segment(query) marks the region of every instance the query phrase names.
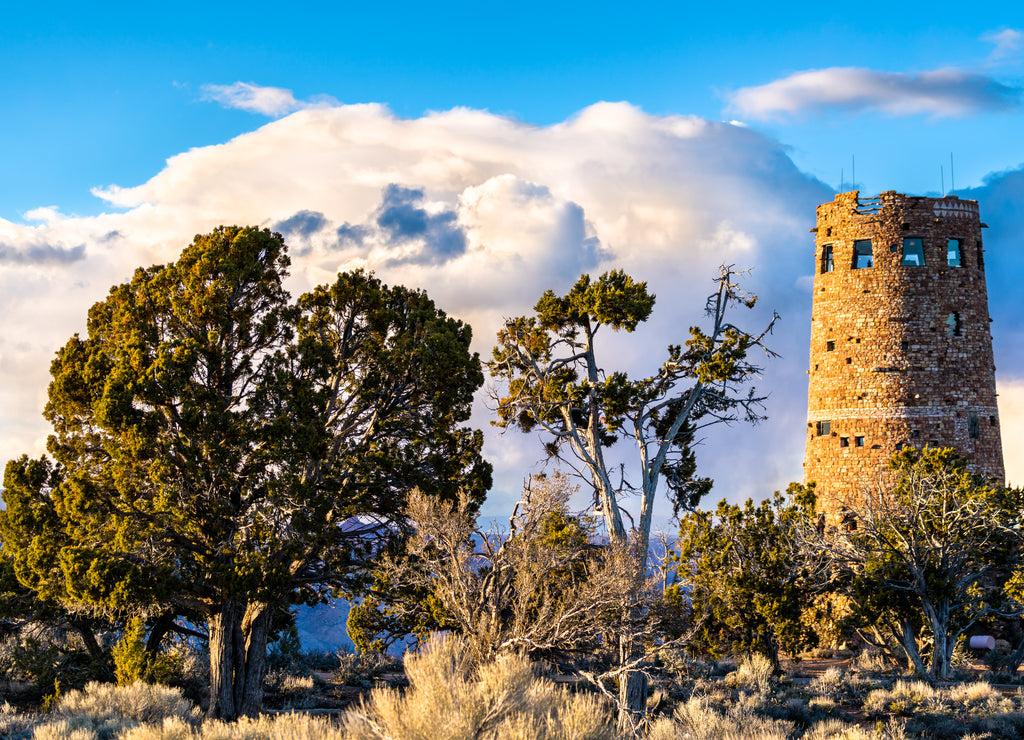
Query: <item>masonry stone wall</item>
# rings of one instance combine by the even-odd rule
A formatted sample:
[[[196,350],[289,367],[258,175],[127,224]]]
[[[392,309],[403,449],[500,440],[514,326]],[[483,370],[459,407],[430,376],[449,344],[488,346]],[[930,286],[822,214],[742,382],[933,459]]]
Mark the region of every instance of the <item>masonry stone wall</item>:
[[[910,197],[890,190],[875,198],[861,199],[858,191],[838,194],[833,202],[818,206],[809,377],[809,397],[804,482],[816,481],[824,509],[834,517],[843,504],[855,504],[869,489],[892,482],[886,466],[893,453],[905,446],[951,446],[967,457],[973,468],[1003,483],[1004,476],[984,267],[982,229],[977,202],[950,196],[942,198]]]

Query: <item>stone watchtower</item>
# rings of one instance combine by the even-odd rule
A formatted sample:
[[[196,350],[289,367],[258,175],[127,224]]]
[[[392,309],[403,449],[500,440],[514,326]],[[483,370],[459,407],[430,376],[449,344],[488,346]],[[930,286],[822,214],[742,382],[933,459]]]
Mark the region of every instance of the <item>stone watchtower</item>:
[[[810,354],[808,419],[804,468],[804,482],[816,481],[823,508],[833,516],[844,503],[861,500],[868,487],[886,480],[888,459],[905,446],[951,446],[967,458],[974,469],[1003,483],[1004,471],[995,389],[994,370],[978,202],[951,196],[943,198],[911,197],[891,191],[866,200],[855,191],[837,195],[834,201],[818,206]]]

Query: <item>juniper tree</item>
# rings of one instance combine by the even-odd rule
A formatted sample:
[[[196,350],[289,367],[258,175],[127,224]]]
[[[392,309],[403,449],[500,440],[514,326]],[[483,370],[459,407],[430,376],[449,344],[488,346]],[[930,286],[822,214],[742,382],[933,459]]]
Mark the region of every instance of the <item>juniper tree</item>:
[[[462,490],[476,505],[489,485],[490,467],[480,458],[481,434],[460,426],[469,416],[472,396],[483,380],[478,357],[469,351],[470,327],[446,316],[423,292],[387,286],[364,272],[341,273],[333,285],[319,287],[293,302],[283,287],[289,262],[283,238],[264,229],[224,227],[196,238],[175,263],[142,269],[89,310],[86,336],[75,335],[56,354],[45,415],[55,429],[48,446],[57,465],[35,485],[8,489],[0,534],[13,556],[19,579],[66,602],[99,610],[189,610],[202,616],[208,626],[211,664],[210,717],[232,717],[259,711],[267,641],[273,614],[287,602],[317,602],[336,589],[356,588],[381,540],[401,534],[405,495],[413,488],[454,500]],[[36,463],[23,458],[8,465],[7,475],[16,477]]]
[[[763,343],[776,318],[760,333],[748,333],[729,321],[734,305],[752,308],[757,298],[740,290],[733,268],[723,266],[705,306],[710,325],[706,330],[692,326],[685,342],[670,345],[659,368],[648,377],[632,378],[623,371],[605,372],[612,358],[600,357],[597,336],[604,330],[632,332],[651,315],[656,298],[645,285],[620,271],[607,272],[595,280],[584,274],[564,296],[547,290],[535,305],[533,315],[508,319],[499,332],[488,371],[500,383],[494,394],[498,427],[543,432],[547,453],[571,467],[592,490],[612,545],[621,549],[632,546],[640,555],[637,569],[644,573],[657,492],[663,484],[676,512],[694,505],[710,489],[711,481],[696,476],[696,461],[691,445],[695,433],[711,423],[760,420],[763,398],[746,385],[761,370],[747,355],[756,348],[770,353]],[[629,710],[619,715],[624,725],[633,724],[644,707],[646,689],[643,675],[633,670],[621,684],[621,704]],[[623,439],[635,445],[636,461],[619,477],[605,458],[605,450]],[[623,511],[626,500],[639,497],[639,511],[631,531],[627,531]],[[623,636],[621,660],[626,663],[637,658],[640,647],[628,636]]]

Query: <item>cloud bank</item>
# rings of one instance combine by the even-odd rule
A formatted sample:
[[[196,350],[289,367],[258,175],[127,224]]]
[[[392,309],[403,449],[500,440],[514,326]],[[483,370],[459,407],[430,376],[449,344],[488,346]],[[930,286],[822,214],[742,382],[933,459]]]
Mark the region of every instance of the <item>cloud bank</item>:
[[[565,291],[581,273],[620,268],[649,283],[658,300],[651,320],[632,335],[607,335],[602,346],[605,371],[655,372],[667,345],[686,341],[689,326],[700,322],[711,279],[722,262],[753,269],[743,284],[761,297],[756,310],[734,315],[737,324],[759,330],[775,310],[783,316],[770,344],[783,358],[767,363],[758,389],[769,393],[768,422],[758,427],[713,428],[697,448],[702,472],[716,478],[715,498],[760,497],[801,478],[813,245],[814,206],[833,198],[830,189],[796,169],[782,145],[746,127],[685,116],[652,116],[626,103],[598,103],[557,124],[540,127],[477,110],[459,109],[403,120],[379,105],[318,107],[300,110],[220,145],[194,149],[170,158],[163,170],[136,187],[108,187],[95,192],[123,211],[87,218],[65,217],[53,208],[38,224],[26,225],[0,219],[0,242],[10,254],[31,254],[33,245],[84,245],[76,260],[9,259],[0,272],[0,310],[6,318],[0,333],[0,458],[41,453],[47,428],[40,417],[53,352],[75,331],[83,331],[87,308],[139,266],[173,261],[194,236],[222,223],[264,225],[284,233],[294,258],[288,288],[295,294],[334,279],[336,272],[363,266],[390,283],[426,289],[441,308],[473,325],[475,349],[486,358],[502,318],[527,313],[544,290]],[[522,481],[544,458],[537,438],[494,431],[482,392],[471,423],[486,430],[485,453],[496,466],[496,484],[489,506],[493,515],[506,512]]]
[[[885,72],[855,67],[833,67],[799,72],[763,85],[738,89],[729,98],[729,109],[741,115],[758,120],[780,119],[808,114],[823,114],[831,111],[853,114],[873,112],[895,117],[922,115],[938,118],[959,117],[982,112],[1003,112],[1020,108],[1021,88],[1007,86],[986,75],[952,69],[941,69],[914,74]],[[1016,42],[1015,37],[1002,37],[1000,49],[1009,50]]]

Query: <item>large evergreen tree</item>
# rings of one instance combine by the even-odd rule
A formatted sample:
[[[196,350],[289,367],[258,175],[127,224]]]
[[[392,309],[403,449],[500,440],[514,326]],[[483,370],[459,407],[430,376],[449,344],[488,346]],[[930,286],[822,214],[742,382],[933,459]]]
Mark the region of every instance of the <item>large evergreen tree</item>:
[[[322,599],[332,590],[354,586],[381,541],[401,534],[405,496],[413,488],[455,501],[461,489],[478,503],[489,485],[490,467],[480,458],[481,434],[459,426],[468,419],[472,396],[483,380],[478,357],[469,351],[470,327],[443,314],[423,292],[389,287],[363,272],[347,273],[292,302],[282,285],[290,262],[281,236],[254,228],[221,227],[195,239],[174,264],[142,269],[89,311],[87,336],[72,336],[53,361],[46,416],[55,429],[48,446],[57,463],[52,470],[26,477],[40,463],[23,458],[7,465],[7,511],[0,520],[0,532],[22,582],[76,604],[96,608],[173,609],[201,614],[208,624],[211,662],[210,717],[233,717],[260,709],[270,617],[284,602]]]

